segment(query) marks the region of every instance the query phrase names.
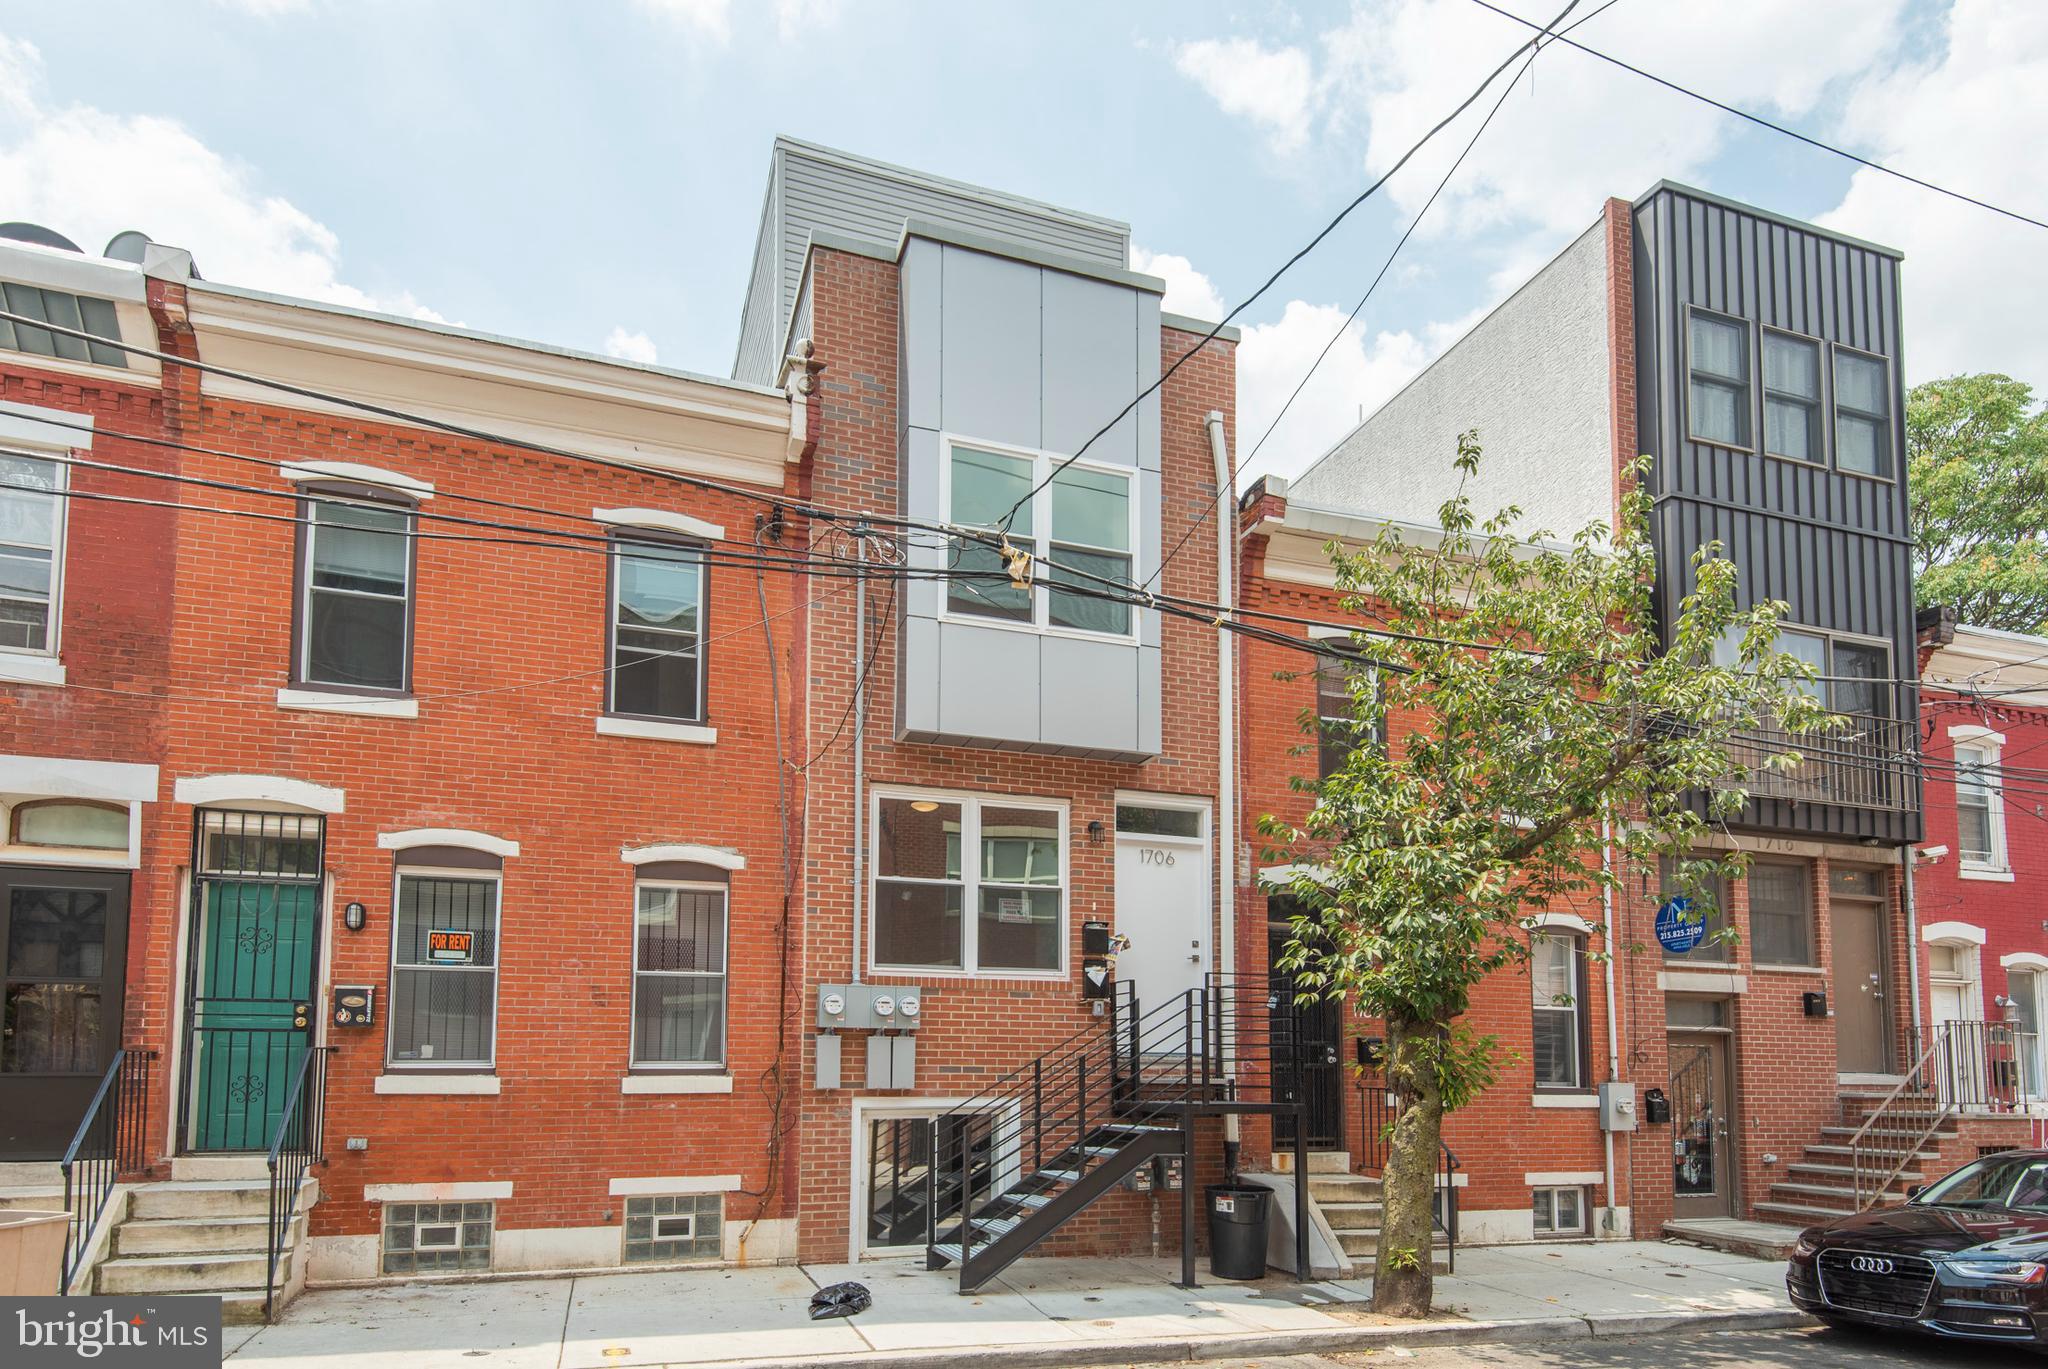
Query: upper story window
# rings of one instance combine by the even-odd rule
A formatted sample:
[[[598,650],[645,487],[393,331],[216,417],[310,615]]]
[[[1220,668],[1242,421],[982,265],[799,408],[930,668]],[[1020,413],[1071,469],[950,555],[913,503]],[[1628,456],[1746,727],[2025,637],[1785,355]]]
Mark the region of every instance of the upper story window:
[[[1806,462],[1825,462],[1825,452],[1821,431],[1821,375],[1819,343],[1765,329],[1763,337],[1764,422],[1765,450],[1768,454]]]
[[[1818,694],[1833,712],[1873,717],[1891,717],[1890,650],[1887,644],[1799,627],[1782,626],[1775,644],[1776,651],[1792,656],[1812,667],[1816,678],[1807,691]],[[1741,631],[1733,627],[1716,642],[1715,665],[1732,666],[1738,662]]]
[[[0,297],[4,297],[7,311],[117,342],[122,341],[114,304],[110,301],[10,282],[0,284]],[[0,347],[24,353],[123,368],[127,367],[127,355],[117,347],[0,318]]]
[[[704,664],[701,646],[705,607],[705,576],[701,549],[693,545],[648,538],[619,538],[613,543],[610,635],[609,712],[679,722],[700,722],[705,714]]]
[[[1690,420],[1693,439],[1725,446],[1746,448],[1750,446],[1750,367],[1748,327],[1737,321],[1695,311],[1690,317]]]
[[[1052,476],[1060,457],[957,443],[948,445],[946,520],[964,526],[993,529],[1023,499],[1008,527],[1012,543],[1058,565],[1045,573],[1050,589],[1021,588],[996,577],[1004,570],[995,548],[956,540],[950,565],[953,570],[983,573],[991,578],[949,580],[947,611],[954,615],[1125,638],[1132,633],[1132,607],[1095,597],[1103,579],[1127,583],[1132,579],[1137,507],[1133,474],[1129,469],[1076,463]]]
[[[1982,733],[1958,736],[1954,750],[1955,780],[1959,832],[1958,857],[1964,869],[2003,871],[2008,869],[2000,764],[2003,749],[1994,734]]]
[[[402,693],[410,688],[410,643],[414,585],[413,510],[409,504],[373,502],[352,495],[347,501],[317,494],[303,502],[300,603],[298,621],[297,682],[350,689]]]
[[[1834,358],[1835,418],[1838,468],[1846,471],[1887,478],[1892,474],[1891,431],[1887,366],[1883,360],[1837,347]]]
[[[57,611],[64,518],[62,491],[64,467],[57,462],[0,451],[0,649],[54,653],[57,646]]]
[[[1065,810],[1020,799],[879,795],[874,809],[872,962],[880,970],[1046,975],[1062,971],[1065,949]]]
[[[1380,702],[1377,671],[1371,665],[1357,661],[1326,656],[1318,659],[1316,674],[1318,780],[1326,779],[1344,769],[1351,754],[1361,746],[1377,746],[1385,744],[1385,721]],[[1369,720],[1358,717],[1362,697],[1371,714]]]

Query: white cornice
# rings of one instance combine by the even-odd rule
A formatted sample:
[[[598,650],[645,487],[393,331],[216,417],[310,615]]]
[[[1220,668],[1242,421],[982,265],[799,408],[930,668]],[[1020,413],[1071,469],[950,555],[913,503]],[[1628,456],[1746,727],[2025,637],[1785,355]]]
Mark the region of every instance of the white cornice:
[[[1935,650],[1922,674],[1926,688],[1968,693],[1974,690],[1995,691],[1999,702],[2048,708],[2048,638],[1959,625],[1952,641]]]
[[[501,435],[510,440],[556,447],[605,460],[781,487],[791,425],[790,402],[784,393],[376,315],[194,283],[188,309],[204,360],[219,366]],[[360,422],[385,422],[349,404],[310,399],[208,372],[201,390],[214,397],[335,414]]]

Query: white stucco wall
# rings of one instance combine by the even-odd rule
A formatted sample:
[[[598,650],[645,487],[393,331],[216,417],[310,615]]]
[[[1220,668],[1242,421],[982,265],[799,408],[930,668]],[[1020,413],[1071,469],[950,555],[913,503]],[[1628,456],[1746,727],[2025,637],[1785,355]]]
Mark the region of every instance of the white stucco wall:
[[[1604,222],[1596,223],[1292,484],[1289,497],[1320,506],[1357,509],[1434,526],[1438,508],[1457,484],[1453,462],[1459,433],[1477,428],[1484,452],[1478,481],[1469,490],[1481,518],[1513,503],[1524,511],[1519,535],[1542,531],[1565,538],[1595,518],[1611,522],[1613,500]]]

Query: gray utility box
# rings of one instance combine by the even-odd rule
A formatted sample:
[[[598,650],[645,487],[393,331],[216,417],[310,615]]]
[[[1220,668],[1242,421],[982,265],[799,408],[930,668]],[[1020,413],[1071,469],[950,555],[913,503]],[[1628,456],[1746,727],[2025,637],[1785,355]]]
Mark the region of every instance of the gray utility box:
[[[917,986],[863,984],[859,985],[828,985],[819,985],[816,1026],[828,1030],[884,1030],[915,1031],[922,1019],[924,994]]]
[[[875,1034],[868,1036],[865,1087],[872,1089],[909,1089],[915,1087],[916,1057],[916,1037],[912,1035],[893,1035]]]
[[[1631,1082],[1602,1082],[1598,1087],[1598,1100],[1601,1130],[1608,1132],[1634,1132],[1638,1125],[1636,1086]]]

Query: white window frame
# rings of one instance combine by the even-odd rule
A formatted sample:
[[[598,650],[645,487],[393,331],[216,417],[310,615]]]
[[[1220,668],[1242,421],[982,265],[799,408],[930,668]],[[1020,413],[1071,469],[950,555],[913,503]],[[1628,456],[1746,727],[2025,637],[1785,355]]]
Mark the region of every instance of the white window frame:
[[[641,524],[615,527],[609,547],[604,717],[672,726],[701,726],[709,723],[706,643],[709,611],[709,546],[684,534],[665,534],[664,530]],[[635,557],[635,548],[694,553],[698,578],[696,629],[693,652],[696,666],[695,711],[692,717],[624,711],[617,704],[619,615],[625,559]],[[650,629],[667,635],[671,629]]]
[[[1570,1005],[1531,1001],[1532,1035],[1531,1064],[1534,1069],[1533,1022],[1536,1015],[1550,1013],[1567,1016],[1572,1025],[1572,1082],[1564,1084],[1534,1080],[1533,1087],[1538,1094],[1585,1093],[1590,1086],[1587,1081],[1590,1053],[1591,1012],[1587,997],[1587,958],[1590,952],[1590,937],[1568,926],[1550,925],[1531,929],[1531,975],[1535,973],[1535,943],[1539,940],[1560,941],[1569,948],[1572,980]]]
[[[1071,897],[1070,802],[1062,799],[899,786],[875,786],[869,796],[866,872],[867,944],[864,951],[872,973],[927,978],[1064,981],[1070,974]],[[888,800],[928,800],[961,806],[962,967],[897,966],[879,962],[876,950],[878,937],[877,892],[880,881],[878,854],[881,804]],[[1058,820],[1059,886],[1058,967],[1052,971],[978,967],[981,811],[985,807],[1032,808],[1055,812]]]
[[[385,499],[316,487],[301,490],[299,506],[302,532],[299,547],[296,659],[291,684],[295,688],[379,698],[404,698],[412,695],[414,674],[414,634],[417,605],[417,505],[408,498],[396,497]],[[403,519],[403,560],[405,579],[401,682],[398,687],[366,686],[316,679],[311,675],[313,585],[315,546],[321,525],[314,513],[316,504],[353,506],[398,515]],[[329,588],[320,593],[388,601],[389,596]]]
[[[0,455],[49,464],[55,473],[52,490],[46,494],[53,504],[50,555],[51,577],[44,648],[0,646],[0,654],[19,660],[54,661],[61,657],[65,555],[68,529],[70,453],[33,449],[17,444],[0,445]],[[0,679],[8,678],[3,672]]]
[[[1587,1186],[1568,1184],[1564,1185],[1537,1185],[1532,1187],[1531,1196],[1532,1234],[1540,1239],[1580,1237],[1591,1234],[1589,1193]],[[1559,1194],[1572,1194],[1578,1210],[1578,1224],[1573,1227],[1561,1227],[1556,1224],[1557,1201]],[[1535,1221],[1535,1199],[1540,1194],[1550,1194],[1551,1223],[1548,1227],[1538,1226]]]
[[[391,928],[387,958],[388,1001],[384,1071],[454,1074],[495,1074],[497,1066],[496,1043],[500,1022],[504,957],[504,910],[502,870],[400,864],[394,869],[391,890]],[[491,1026],[488,1057],[483,1060],[399,1060],[394,1055],[395,1032],[398,1020],[396,993],[399,963],[396,959],[399,911],[403,880],[412,877],[494,883],[493,963],[487,971],[492,977]],[[446,965],[430,966],[406,965],[407,969],[429,968],[455,972],[484,973],[483,967]]]
[[[942,521],[956,526],[953,516],[952,466],[955,446],[1031,461],[1034,491],[1029,498],[1033,532],[1030,538],[1013,537],[1013,543],[1027,543],[1034,558],[1033,579],[1039,578],[1054,539],[1051,515],[1051,472],[1068,458],[1060,453],[983,440],[951,432],[939,433],[939,503]],[[1032,590],[1032,619],[1027,623],[954,611],[943,586],[938,598],[939,617],[943,621],[1099,642],[1138,643],[1141,631],[1141,607],[1130,605],[1129,632],[1113,634],[1054,624],[1049,621],[1051,586],[1037,583]],[[1082,458],[1069,463],[1072,469],[1083,469],[1124,479],[1129,493],[1129,551],[1133,583],[1140,583],[1141,473],[1137,467]]]
[[[1955,768],[1954,787],[1958,811],[1957,858],[1960,878],[2008,881],[2012,879],[2003,795],[2002,756],[2007,739],[2003,734],[1978,725],[1959,725],[1948,728]],[[1964,856],[1960,828],[1962,762],[1959,757],[1966,750],[1981,752],[1985,759],[1973,767],[1983,779],[1986,797],[1986,821],[1989,858],[1981,860]]]
[[[922,1256],[925,1248],[921,1242],[898,1246],[870,1245],[867,1234],[871,1199],[868,1189],[870,1130],[874,1120],[926,1119],[934,1121],[975,1099],[957,1096],[914,1099],[876,1098],[854,1099],[850,1142],[852,1183],[848,1185],[849,1195],[848,1262]],[[1000,1146],[995,1148],[989,1191],[1001,1194],[1016,1184],[1021,1175],[1021,1148],[1011,1147],[1017,1153],[1004,1155]],[[1020,1124],[1018,1104],[1012,1103],[981,1109],[994,1117],[995,1135],[1015,1134]]]
[[[732,1005],[731,954],[731,888],[723,882],[636,878],[633,884],[630,960],[632,976],[627,1029],[629,1069],[637,1072],[658,1073],[723,1073],[728,1067]],[[716,1060],[693,1061],[643,1060],[637,1055],[637,1002],[642,974],[679,978],[717,978],[724,981],[726,995]],[[641,889],[659,889],[718,894],[722,901],[722,935],[720,961],[724,968],[718,972],[692,971],[642,970],[640,962],[639,910]]]

